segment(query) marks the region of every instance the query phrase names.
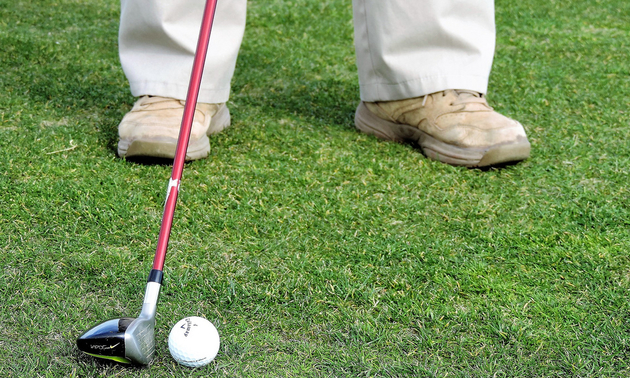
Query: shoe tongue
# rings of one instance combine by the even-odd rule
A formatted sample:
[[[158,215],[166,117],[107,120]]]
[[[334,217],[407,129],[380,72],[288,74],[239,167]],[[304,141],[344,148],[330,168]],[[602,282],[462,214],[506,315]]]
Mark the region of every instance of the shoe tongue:
[[[141,99],[141,104],[146,110],[146,108],[150,109],[155,110],[161,109],[182,108],[185,102],[176,99],[157,96],[148,96]]]
[[[457,97],[455,104],[464,104],[467,110],[490,110],[485,99],[481,93],[469,90],[453,90]]]
[[[471,98],[469,97],[481,98],[481,94],[478,92],[473,91],[469,90],[454,90],[455,93],[462,99]]]
[[[158,96],[145,96],[140,99],[143,104],[151,104],[163,102],[168,101],[173,99],[170,99]]]

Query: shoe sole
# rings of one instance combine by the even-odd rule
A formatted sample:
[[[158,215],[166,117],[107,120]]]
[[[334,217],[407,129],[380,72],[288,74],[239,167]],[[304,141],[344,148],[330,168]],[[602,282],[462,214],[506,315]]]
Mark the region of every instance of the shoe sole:
[[[177,144],[177,138],[159,137],[147,138],[128,140],[121,139],[118,144],[118,155],[121,157],[141,157],[174,158]],[[208,156],[210,149],[210,145],[208,136],[219,132],[230,126],[231,119],[228,107],[223,104],[211,119],[207,134],[197,139],[190,139],[186,156],[187,161],[202,159]]]
[[[437,139],[417,128],[408,125],[398,124],[379,118],[372,113],[362,101],[358,106],[355,116],[355,124],[357,129],[364,133],[373,135],[384,140],[408,143],[418,146],[426,157],[431,159],[453,165],[472,168],[493,166],[521,161],[529,157],[531,148],[530,144],[525,137],[515,142],[481,148],[467,148],[451,145]]]

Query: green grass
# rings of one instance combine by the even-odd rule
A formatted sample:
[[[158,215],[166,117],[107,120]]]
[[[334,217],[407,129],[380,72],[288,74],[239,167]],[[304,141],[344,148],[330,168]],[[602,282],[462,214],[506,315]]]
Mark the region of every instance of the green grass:
[[[170,166],[138,164],[116,158],[117,123],[133,103],[117,58],[118,1],[43,0],[35,2],[0,0],[0,359],[1,377],[169,377],[173,376],[368,377],[630,377],[630,310],[627,299],[630,286],[630,62],[630,3],[624,0],[567,2],[534,0],[497,3],[498,42],[489,98],[497,110],[524,123],[533,144],[532,158],[518,165],[485,171],[456,168],[430,161],[408,146],[382,142],[354,131],[353,113],[358,100],[350,1],[250,1],[246,37],[239,58],[231,102],[233,127],[213,138],[210,158],[187,164],[165,269],[166,279],[158,308],[157,357],[152,366],[140,369],[97,361],[81,354],[73,343],[81,332],[106,318],[138,315],[145,281],[152,262]],[[169,356],[166,340],[171,326],[184,315],[202,315],[216,324],[223,340],[221,350],[212,364],[197,371],[178,366]]]

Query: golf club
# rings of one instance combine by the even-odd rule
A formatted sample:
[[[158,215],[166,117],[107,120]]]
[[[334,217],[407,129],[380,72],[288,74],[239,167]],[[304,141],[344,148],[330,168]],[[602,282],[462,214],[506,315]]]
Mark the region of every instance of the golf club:
[[[147,364],[151,362],[155,349],[154,331],[157,303],[163,276],[163,267],[173,220],[180,183],[191,131],[211,30],[216,8],[217,0],[207,0],[205,8],[198,42],[179,135],[176,150],[171,177],[169,181],[160,231],[152,269],[149,276],[141,312],[137,318],[126,317],[108,320],[97,325],[83,333],[77,340],[77,345],[80,350],[92,356],[124,363]]]

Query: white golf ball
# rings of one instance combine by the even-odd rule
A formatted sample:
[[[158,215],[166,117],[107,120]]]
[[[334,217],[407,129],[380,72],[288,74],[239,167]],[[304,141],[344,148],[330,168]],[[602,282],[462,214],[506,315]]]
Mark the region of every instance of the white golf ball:
[[[194,368],[203,366],[211,362],[217,354],[220,346],[220,338],[217,330],[213,324],[204,318],[194,316],[184,318],[174,325],[169,335],[168,342],[169,351],[174,359],[179,363],[185,366]]]

